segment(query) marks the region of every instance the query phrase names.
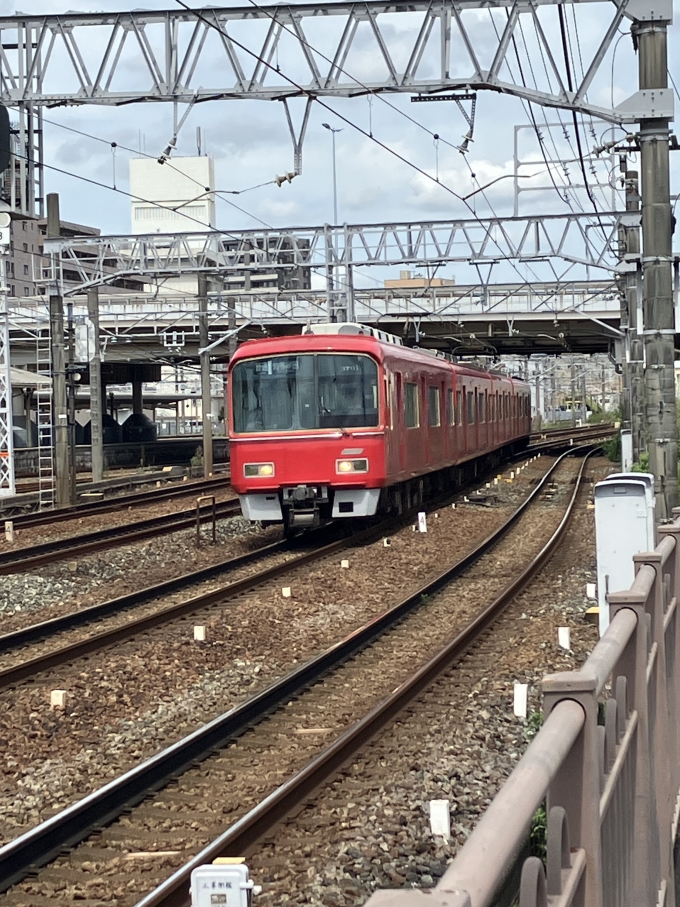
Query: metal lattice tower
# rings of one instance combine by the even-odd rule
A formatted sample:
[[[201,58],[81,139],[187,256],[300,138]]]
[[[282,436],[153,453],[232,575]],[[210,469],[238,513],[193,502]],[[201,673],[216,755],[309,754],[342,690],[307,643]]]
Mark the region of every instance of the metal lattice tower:
[[[36,332],[36,358],[38,383],[41,377],[49,379],[49,384],[37,384],[35,397],[36,401],[36,426],[37,434],[39,509],[52,506],[54,498],[54,448],[53,444],[54,428],[53,422],[51,341],[48,317],[45,328],[38,325]]]

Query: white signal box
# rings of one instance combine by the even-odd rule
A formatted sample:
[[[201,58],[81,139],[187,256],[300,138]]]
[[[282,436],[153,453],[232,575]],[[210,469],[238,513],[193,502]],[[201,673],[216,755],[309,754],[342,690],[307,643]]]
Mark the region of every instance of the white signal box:
[[[191,872],[191,907],[250,907],[253,894],[261,890],[249,877],[248,866],[239,858],[221,860],[215,863],[198,867]]]
[[[594,493],[597,564],[597,589],[600,636],[604,633],[609,625],[609,607],[606,599],[607,593],[627,590],[632,585],[635,575],[633,555],[655,549],[654,492],[653,477],[647,474],[630,473],[614,475],[596,485]]]

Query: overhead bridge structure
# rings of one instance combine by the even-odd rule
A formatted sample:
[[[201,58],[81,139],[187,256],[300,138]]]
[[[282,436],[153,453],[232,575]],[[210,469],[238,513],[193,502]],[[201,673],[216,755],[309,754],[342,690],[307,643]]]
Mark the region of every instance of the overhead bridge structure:
[[[475,285],[415,290],[358,289],[354,291],[355,319],[402,337],[404,341],[461,355],[491,356],[509,354],[616,352],[621,341],[619,296],[615,280],[593,282]],[[99,298],[100,330],[107,361],[129,361],[131,357],[159,356],[171,363],[198,356],[201,301],[195,297],[108,295],[103,291]],[[328,321],[328,298],[325,291],[279,292],[274,289],[229,295],[214,291],[207,299],[210,338],[213,343],[236,329],[240,340],[299,332],[306,323]],[[19,300],[11,304],[10,317],[13,355],[21,364],[34,361],[36,333],[49,331],[48,302],[45,298]],[[73,297],[76,330],[86,345],[88,311],[85,296]],[[211,354],[217,359],[226,356],[227,346],[217,344]],[[80,357],[86,362],[92,351],[80,345]]]

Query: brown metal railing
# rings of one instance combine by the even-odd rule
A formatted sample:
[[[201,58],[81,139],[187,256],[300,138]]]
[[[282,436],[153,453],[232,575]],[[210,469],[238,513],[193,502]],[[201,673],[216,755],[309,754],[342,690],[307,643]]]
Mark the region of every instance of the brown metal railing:
[[[677,655],[680,539],[679,510],[675,523],[658,528],[661,540],[655,551],[634,556],[637,577],[629,590],[608,595],[612,622],[581,669],[543,678],[545,723],[435,889],[424,891],[379,891],[367,903],[368,907],[488,907],[513,866],[526,840],[533,815],[544,799],[547,803],[547,863],[530,856],[522,865],[519,907],[675,907],[674,847],[680,806],[680,659]],[[601,700],[604,704],[604,724],[597,723]]]

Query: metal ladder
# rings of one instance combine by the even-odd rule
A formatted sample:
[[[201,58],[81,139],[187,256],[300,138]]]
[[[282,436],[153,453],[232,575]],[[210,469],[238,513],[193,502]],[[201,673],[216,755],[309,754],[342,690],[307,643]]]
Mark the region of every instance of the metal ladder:
[[[50,383],[43,385],[38,383],[36,387],[36,419],[38,462],[37,466],[39,505],[39,510],[53,507],[54,498],[54,435],[52,393],[52,369],[49,318],[43,327],[39,321],[36,336],[36,357],[38,381],[42,378],[47,378]]]

